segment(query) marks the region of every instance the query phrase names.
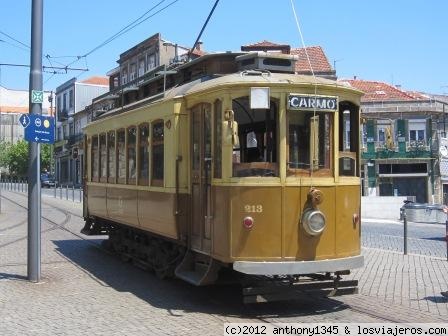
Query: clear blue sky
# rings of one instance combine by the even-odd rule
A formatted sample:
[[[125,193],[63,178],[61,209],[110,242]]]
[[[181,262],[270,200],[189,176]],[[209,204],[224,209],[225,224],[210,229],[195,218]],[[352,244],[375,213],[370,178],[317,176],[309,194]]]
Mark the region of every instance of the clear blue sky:
[[[373,1],[351,0],[293,0],[307,46],[319,45],[323,47],[331,64],[336,63],[338,78],[351,78],[356,75],[359,79],[382,81],[401,86],[405,89],[439,94],[448,92],[448,28],[447,24],[448,0],[377,0]],[[44,0],[44,55],[48,54],[54,57],[84,55],[158,3],[160,0],[130,0],[126,1],[96,0]],[[201,39],[207,51],[240,51],[240,46],[266,40],[298,47],[302,46],[289,0],[221,0]],[[89,67],[89,72],[72,71],[65,75],[44,74],[44,89],[51,90],[73,77],[84,79],[93,75],[104,75],[109,70],[117,66],[119,54],[155,33],[160,32],[163,38],[189,47],[193,44],[215,0],[179,0],[171,6],[87,57],[74,63],[73,67]],[[30,46],[31,0],[1,0],[0,31]],[[29,49],[0,33],[0,63],[12,63],[29,64]],[[0,85],[13,89],[28,89],[29,69],[1,66]],[[54,66],[71,63],[76,58],[51,58]],[[158,9],[174,1],[166,0]],[[50,65],[46,59],[43,65]]]

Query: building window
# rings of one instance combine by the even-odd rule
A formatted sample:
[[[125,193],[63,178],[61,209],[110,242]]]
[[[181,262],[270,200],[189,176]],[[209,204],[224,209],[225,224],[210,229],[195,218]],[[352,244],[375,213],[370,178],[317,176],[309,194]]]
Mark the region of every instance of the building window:
[[[151,54],[147,56],[147,71],[148,71],[156,67],[156,59],[155,54]]]
[[[139,126],[139,158],[138,163],[139,167],[138,170],[139,174],[138,178],[139,180],[138,185],[148,185],[149,179],[149,124],[146,123]]]
[[[67,95],[66,91],[63,95],[63,111],[66,110],[67,106]]]
[[[121,76],[122,81],[122,85],[125,85],[126,84],[128,80],[127,75],[127,69],[123,69],[122,72],[122,78]]]
[[[57,101],[57,109],[58,115],[60,112],[61,114],[63,109],[62,104],[62,100],[61,96],[58,96]]]
[[[98,136],[93,136],[92,138],[91,151],[91,173],[92,181],[97,182],[98,182],[99,178],[99,157],[98,140]]]
[[[157,120],[152,123],[152,137],[151,141],[152,155],[152,174],[151,185],[158,186],[163,186],[164,172],[164,120]]]
[[[424,141],[425,139],[425,131],[423,130],[410,130],[410,134],[409,135],[410,141]]]
[[[72,88],[69,92],[69,108],[73,108],[74,106],[74,91]]]
[[[135,184],[136,180],[136,127],[130,127],[127,131],[127,161],[128,165],[127,176],[127,184]]]
[[[122,129],[117,131],[117,160],[116,158],[117,165],[117,171],[118,183],[120,183],[124,184],[126,181],[126,161],[125,140],[125,131],[126,130]]]
[[[222,102],[218,99],[214,104],[214,161],[213,159],[214,165],[214,178],[222,178]]]
[[[144,59],[140,59],[139,62],[138,75],[139,77],[143,75],[144,75],[145,69],[145,61]]]
[[[419,145],[425,145],[426,143],[426,120],[424,119],[412,119],[408,121],[409,133],[409,138],[410,144],[414,146]]]
[[[137,68],[135,63],[132,63],[130,66],[130,81],[134,80],[135,79],[136,79]]]
[[[107,154],[108,162],[108,182],[111,183],[115,183],[116,171],[115,161],[116,157],[115,146],[115,131],[110,131],[108,134],[107,148],[108,148]]]
[[[106,134],[101,134],[99,138],[99,150],[100,154],[99,159],[100,182],[104,182],[103,183],[107,181],[107,159]]]

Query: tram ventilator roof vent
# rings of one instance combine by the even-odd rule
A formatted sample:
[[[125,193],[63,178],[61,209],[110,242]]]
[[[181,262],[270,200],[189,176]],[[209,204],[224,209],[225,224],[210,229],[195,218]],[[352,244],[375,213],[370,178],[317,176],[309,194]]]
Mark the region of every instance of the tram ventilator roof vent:
[[[239,71],[250,70],[266,70],[271,72],[290,73],[295,73],[295,64],[298,59],[298,56],[294,55],[278,54],[262,52],[252,52],[247,54],[235,57],[237,62]]]

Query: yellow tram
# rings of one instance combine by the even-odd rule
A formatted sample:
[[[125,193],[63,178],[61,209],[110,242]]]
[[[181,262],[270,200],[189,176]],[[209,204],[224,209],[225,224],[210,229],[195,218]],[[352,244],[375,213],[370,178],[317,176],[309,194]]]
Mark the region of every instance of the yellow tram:
[[[220,274],[233,269],[234,273],[250,277],[265,276],[275,279],[286,279],[292,284],[306,278],[307,287],[322,290],[328,285],[326,294],[344,294],[355,290],[356,282],[347,282],[348,289],[344,292],[340,276],[363,265],[363,258],[360,254],[360,150],[359,146],[360,92],[333,80],[294,74],[295,56],[259,53],[231,53],[206,55],[171,71],[173,85],[167,86],[166,74],[155,76],[154,82],[163,81],[164,90],[139,102],[112,109],[85,127],[85,191],[84,214],[86,225],[82,232],[89,234],[109,234],[109,247],[163,277],[173,274],[195,285],[211,284],[219,280]],[[201,74],[192,78],[184,73],[195,73],[201,68]]]

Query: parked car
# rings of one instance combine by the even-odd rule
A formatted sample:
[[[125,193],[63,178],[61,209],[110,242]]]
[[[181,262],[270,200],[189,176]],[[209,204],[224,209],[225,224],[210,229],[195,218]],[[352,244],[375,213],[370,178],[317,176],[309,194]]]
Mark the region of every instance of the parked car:
[[[48,188],[53,187],[55,187],[57,183],[56,182],[53,176],[49,174],[41,174],[40,180],[42,189],[43,188],[48,187]]]

